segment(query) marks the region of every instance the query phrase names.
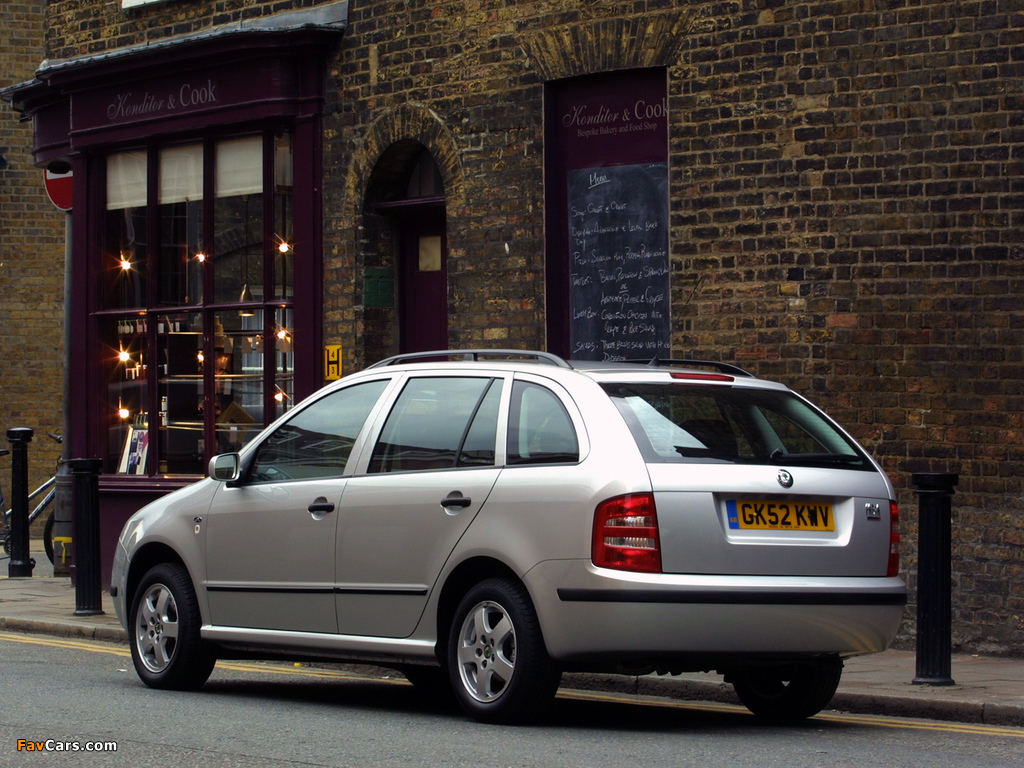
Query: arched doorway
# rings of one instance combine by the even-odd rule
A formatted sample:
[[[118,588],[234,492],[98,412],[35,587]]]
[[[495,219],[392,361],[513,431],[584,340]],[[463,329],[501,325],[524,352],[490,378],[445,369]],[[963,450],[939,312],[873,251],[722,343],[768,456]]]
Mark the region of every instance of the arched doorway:
[[[395,252],[395,307],[397,311],[398,349],[404,353],[448,348],[448,301],[446,215],[444,186],[439,169],[429,150],[415,142],[398,142],[384,153],[374,170],[368,200],[374,213],[385,216],[391,221]]]

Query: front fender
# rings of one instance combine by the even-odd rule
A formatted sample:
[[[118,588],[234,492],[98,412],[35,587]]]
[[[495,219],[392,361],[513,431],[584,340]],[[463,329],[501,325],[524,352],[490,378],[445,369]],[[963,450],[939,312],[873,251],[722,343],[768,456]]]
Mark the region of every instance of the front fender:
[[[161,562],[180,562],[189,573],[196,591],[204,624],[209,614],[205,588],[206,576],[206,550],[205,517],[221,484],[207,479],[172,493],[145,506],[126,522],[116,548],[112,574],[112,585],[116,590],[113,599],[119,621],[127,630],[128,616],[135,587],[148,570]]]

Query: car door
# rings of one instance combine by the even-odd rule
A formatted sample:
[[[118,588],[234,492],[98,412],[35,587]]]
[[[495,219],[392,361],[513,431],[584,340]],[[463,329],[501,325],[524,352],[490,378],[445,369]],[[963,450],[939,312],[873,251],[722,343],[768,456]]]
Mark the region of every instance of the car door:
[[[485,375],[447,376],[410,376],[389,412],[368,458],[365,472],[350,478],[344,496],[337,534],[337,610],[339,631],[343,634],[386,637],[406,637],[414,631],[438,576],[451,551],[485,503],[500,471],[495,465],[497,426],[504,379]]]
[[[207,517],[207,590],[212,624],[223,626],[332,633],[337,631],[334,602],[334,541],[348,460],[363,428],[390,379],[380,378],[334,391],[304,407],[261,441],[238,487],[220,486]]]

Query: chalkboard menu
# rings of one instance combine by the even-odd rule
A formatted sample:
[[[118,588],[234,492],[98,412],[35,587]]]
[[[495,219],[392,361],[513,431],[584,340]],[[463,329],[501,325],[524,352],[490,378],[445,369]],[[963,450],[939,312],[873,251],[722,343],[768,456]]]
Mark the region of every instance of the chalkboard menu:
[[[568,170],[568,210],[570,269],[570,354],[575,359],[612,360],[670,356],[670,285],[668,247],[667,163],[651,163],[572,170]]]

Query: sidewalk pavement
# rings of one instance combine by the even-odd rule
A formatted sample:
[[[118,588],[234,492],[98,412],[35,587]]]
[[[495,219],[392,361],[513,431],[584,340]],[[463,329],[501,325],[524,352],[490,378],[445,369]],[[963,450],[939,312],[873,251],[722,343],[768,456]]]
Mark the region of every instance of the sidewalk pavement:
[[[959,654],[952,657],[952,686],[913,685],[917,659],[911,651],[890,650],[884,653],[847,659],[843,678],[829,709],[861,714],[869,714],[1024,727],[1024,659]],[[0,558],[0,631],[34,633],[126,644],[126,634],[116,619],[109,593],[101,593],[102,615],[75,616],[76,590],[68,577],[52,577],[52,567],[33,542],[33,556],[38,563],[31,578],[7,578],[9,560]],[[589,674],[567,674],[562,677],[565,688],[613,692],[687,700],[739,703],[730,687],[715,673],[633,677]]]

